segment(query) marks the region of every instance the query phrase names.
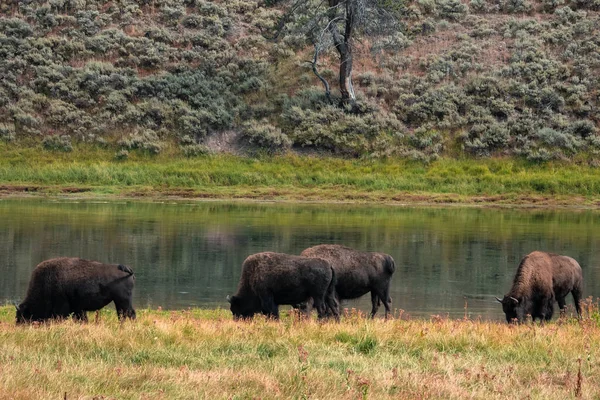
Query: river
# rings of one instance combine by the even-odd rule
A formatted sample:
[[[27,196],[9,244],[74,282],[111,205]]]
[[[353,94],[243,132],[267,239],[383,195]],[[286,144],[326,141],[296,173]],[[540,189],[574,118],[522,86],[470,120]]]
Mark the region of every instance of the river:
[[[362,250],[386,252],[396,259],[397,269],[392,280],[391,294],[394,308],[405,316],[428,318],[434,315],[491,319],[503,319],[501,308],[494,298],[508,292],[516,268],[522,256],[534,250],[546,250],[575,257],[582,265],[585,280],[584,297],[600,294],[600,266],[598,260],[600,241],[600,212],[593,210],[557,210],[459,207],[420,207],[267,203],[111,201],[107,202],[0,199],[0,303],[24,299],[31,271],[40,261],[59,256],[70,256],[130,265],[136,272],[135,306],[169,309],[229,307],[225,295],[235,292],[243,259],[262,250],[298,254],[305,248],[322,243],[342,244]],[[359,300],[345,303],[344,307],[370,310],[370,299],[368,295]]]

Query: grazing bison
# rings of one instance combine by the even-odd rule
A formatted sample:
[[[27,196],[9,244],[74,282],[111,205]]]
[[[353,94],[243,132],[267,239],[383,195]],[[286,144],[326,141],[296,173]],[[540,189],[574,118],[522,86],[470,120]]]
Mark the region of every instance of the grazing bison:
[[[72,314],[76,320],[88,321],[86,311],[94,311],[102,308],[112,301],[114,301],[119,318],[128,318],[135,319],[136,313],[132,306],[132,292],[135,279],[133,271],[125,265],[108,264],[76,258],[55,258],[39,263],[32,273],[26,297],[22,303],[17,306],[16,319],[17,323],[40,321],[57,318],[66,318]]]
[[[385,316],[388,317],[391,309],[391,299],[389,293],[390,280],[395,270],[395,262],[391,256],[383,253],[358,251],[341,245],[318,245],[304,250],[300,255],[306,257],[318,257],[329,261],[334,269],[337,281],[335,291],[338,300],[358,298],[371,291],[372,308],[371,317],[375,316],[381,303],[385,306]]]
[[[279,313],[278,306],[282,304],[293,305],[304,301],[312,297],[320,319],[326,316],[327,308],[331,309],[335,317],[339,318],[339,306],[335,298],[335,274],[330,264],[323,259],[302,257],[270,252],[262,252],[250,256],[243,262],[241,276],[236,294],[228,298],[231,311],[235,319],[252,317],[256,313],[261,312],[269,317],[279,319]]]
[[[554,300],[558,302],[561,313],[564,311],[566,303],[565,297],[571,292],[574,300],[577,313],[581,316],[580,302],[582,295],[583,280],[581,267],[573,258],[545,252],[535,251],[522,258],[515,276],[511,290],[502,299],[496,298],[502,305],[507,322],[517,321],[521,323],[528,314],[534,321],[538,318],[542,321],[551,319],[554,311]]]

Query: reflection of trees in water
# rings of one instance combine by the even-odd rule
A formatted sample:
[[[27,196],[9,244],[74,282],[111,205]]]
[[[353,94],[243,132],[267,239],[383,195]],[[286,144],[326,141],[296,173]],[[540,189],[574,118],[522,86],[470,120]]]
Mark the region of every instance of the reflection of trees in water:
[[[408,309],[447,310],[463,307],[463,294],[475,297],[500,295],[508,289],[518,262],[523,255],[535,249],[554,251],[570,255],[579,260],[584,269],[588,293],[597,292],[594,283],[599,272],[596,255],[600,213],[589,211],[529,211],[494,209],[431,208],[425,209],[391,207],[371,208],[356,206],[225,204],[220,203],[180,204],[131,203],[127,204],[55,203],[32,201],[5,201],[0,204],[0,218],[4,221],[0,228],[0,299],[23,297],[31,270],[39,261],[61,255],[76,256],[131,265],[137,274],[136,302],[141,306],[149,304],[175,307],[216,303],[226,307],[223,297],[235,289],[242,261],[250,254],[270,250],[297,254],[307,247],[321,243],[340,243],[361,249],[388,252],[398,263],[392,293],[397,307]]]

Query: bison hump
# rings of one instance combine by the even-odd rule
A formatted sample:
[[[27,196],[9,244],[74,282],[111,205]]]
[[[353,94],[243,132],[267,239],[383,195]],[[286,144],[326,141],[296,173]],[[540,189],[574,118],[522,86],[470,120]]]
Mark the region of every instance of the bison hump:
[[[129,267],[124,265],[119,264],[118,267],[118,269],[131,275],[135,274],[134,273],[133,270]]]

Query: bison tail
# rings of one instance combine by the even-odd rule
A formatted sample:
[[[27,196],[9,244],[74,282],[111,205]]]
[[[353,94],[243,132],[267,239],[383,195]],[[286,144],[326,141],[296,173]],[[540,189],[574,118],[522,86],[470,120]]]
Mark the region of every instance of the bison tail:
[[[384,267],[385,269],[390,275],[394,273],[396,267],[394,259],[391,256],[387,255],[385,257],[385,262]]]
[[[133,275],[134,274],[133,270],[129,267],[124,265],[119,264],[118,267],[118,269],[129,274],[129,275]]]
[[[337,279],[335,271],[333,267],[331,267],[332,276],[330,284],[327,290],[327,293],[330,294],[330,293],[335,296],[335,288],[337,284]]]

